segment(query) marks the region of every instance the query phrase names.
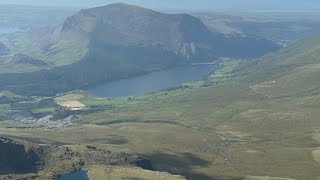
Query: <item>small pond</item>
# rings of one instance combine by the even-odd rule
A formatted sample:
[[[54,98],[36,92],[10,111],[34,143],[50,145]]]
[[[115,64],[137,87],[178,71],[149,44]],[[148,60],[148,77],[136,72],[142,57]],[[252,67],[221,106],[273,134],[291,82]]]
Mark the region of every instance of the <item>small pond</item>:
[[[61,176],[59,180],[89,180],[88,175],[87,177],[87,172],[83,170],[73,173],[66,174]]]

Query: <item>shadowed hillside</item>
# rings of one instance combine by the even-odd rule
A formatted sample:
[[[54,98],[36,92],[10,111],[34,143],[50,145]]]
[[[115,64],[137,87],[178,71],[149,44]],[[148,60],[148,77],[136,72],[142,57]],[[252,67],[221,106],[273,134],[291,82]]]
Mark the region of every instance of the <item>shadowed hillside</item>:
[[[19,173],[27,174],[28,173],[32,173],[36,172],[41,162],[39,157],[34,150],[31,149],[22,144],[15,143],[15,142],[9,139],[2,139],[1,137],[0,142],[0,175],[4,174]]]

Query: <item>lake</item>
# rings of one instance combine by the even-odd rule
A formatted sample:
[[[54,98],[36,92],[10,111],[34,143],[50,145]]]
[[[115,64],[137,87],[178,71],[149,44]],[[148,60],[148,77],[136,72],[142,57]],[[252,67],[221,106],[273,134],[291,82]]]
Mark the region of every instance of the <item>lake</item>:
[[[90,93],[102,97],[118,97],[129,96],[142,95],[148,93],[155,92],[169,88],[174,87],[182,83],[194,81],[199,80],[208,75],[215,69],[215,65],[199,65],[195,66],[187,66],[174,68],[150,73],[143,75],[111,82],[105,83],[91,88],[85,89]]]
[[[87,172],[82,170],[83,171],[80,171],[73,173],[62,175],[59,180],[89,180],[88,175],[87,177]]]

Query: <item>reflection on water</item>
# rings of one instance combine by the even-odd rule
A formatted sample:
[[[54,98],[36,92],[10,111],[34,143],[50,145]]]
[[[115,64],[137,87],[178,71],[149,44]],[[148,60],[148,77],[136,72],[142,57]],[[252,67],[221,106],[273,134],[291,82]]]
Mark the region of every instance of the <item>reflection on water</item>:
[[[209,74],[214,70],[215,66],[213,65],[200,65],[198,66],[188,66],[159,71],[139,76],[107,83],[87,89],[87,91],[98,96],[105,97],[120,97],[125,96],[140,95],[148,93],[153,92],[176,86],[182,83],[198,80]]]

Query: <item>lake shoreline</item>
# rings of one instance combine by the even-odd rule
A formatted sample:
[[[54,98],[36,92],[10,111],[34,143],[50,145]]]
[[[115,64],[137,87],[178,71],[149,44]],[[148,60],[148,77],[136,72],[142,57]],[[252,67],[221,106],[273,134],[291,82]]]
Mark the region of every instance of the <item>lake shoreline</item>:
[[[200,80],[204,78],[209,75],[217,69],[217,65],[213,63],[208,64],[204,64],[198,65],[187,64],[180,66],[176,66],[168,68],[165,68],[154,71],[143,73],[139,73],[136,75],[126,78],[100,83],[89,87],[89,85],[81,89],[99,97],[105,97],[110,98],[130,96],[139,95],[156,92],[177,86],[180,84]],[[123,92],[110,92],[114,90],[121,91]]]

